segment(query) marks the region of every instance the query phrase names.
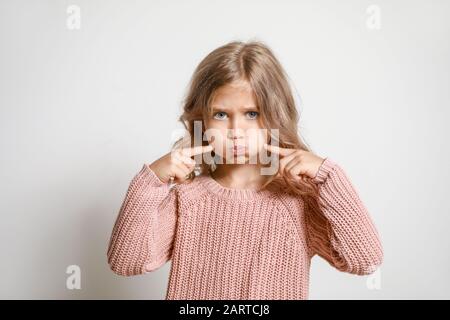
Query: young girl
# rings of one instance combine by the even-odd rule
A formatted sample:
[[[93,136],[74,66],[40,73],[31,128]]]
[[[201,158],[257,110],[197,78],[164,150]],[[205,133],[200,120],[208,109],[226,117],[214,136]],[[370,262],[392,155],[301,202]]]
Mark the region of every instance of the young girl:
[[[298,135],[298,113],[285,72],[271,50],[261,42],[246,42],[232,42],[216,49],[204,58],[194,72],[180,119],[187,130],[187,135],[175,143],[171,152],[149,164],[144,164],[130,184],[113,229],[107,254],[110,267],[117,274],[125,276],[143,274],[157,269],[171,259],[171,267],[166,299],[308,299],[310,261],[316,253],[338,270],[359,275],[371,274],[382,263],[383,251],[379,235],[367,210],[343,169],[330,158],[323,158],[311,152]],[[273,162],[265,163],[255,156],[268,153],[277,165],[273,169]]]

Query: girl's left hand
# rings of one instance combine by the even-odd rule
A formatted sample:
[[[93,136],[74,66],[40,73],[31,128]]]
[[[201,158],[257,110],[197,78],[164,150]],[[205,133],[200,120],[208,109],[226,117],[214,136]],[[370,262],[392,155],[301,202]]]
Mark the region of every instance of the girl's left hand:
[[[321,165],[325,159],[320,157],[316,155],[311,152],[299,149],[295,149],[283,148],[271,145],[264,144],[264,148],[269,151],[280,155],[279,168],[278,175],[289,175],[298,180],[300,177],[300,175],[305,175],[311,178],[316,177],[318,171]]]

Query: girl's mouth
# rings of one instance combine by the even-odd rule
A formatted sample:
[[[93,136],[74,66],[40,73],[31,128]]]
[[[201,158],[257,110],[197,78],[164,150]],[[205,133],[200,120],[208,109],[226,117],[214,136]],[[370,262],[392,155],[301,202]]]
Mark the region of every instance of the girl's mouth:
[[[245,154],[246,149],[245,146],[234,145],[232,150],[235,155],[238,155]]]

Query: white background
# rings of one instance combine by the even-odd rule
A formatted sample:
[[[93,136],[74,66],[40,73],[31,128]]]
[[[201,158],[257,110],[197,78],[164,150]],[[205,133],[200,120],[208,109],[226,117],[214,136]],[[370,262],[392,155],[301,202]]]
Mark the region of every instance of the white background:
[[[177,121],[189,79],[196,66],[207,53],[232,40],[260,40],[269,45],[282,63],[293,84],[301,115],[299,130],[315,153],[331,157],[343,167],[358,190],[380,232],[385,251],[385,260],[381,269],[379,290],[370,290],[366,285],[367,278],[338,272],[319,257],[312,259],[310,299],[339,299],[450,298],[450,245],[448,227],[450,222],[448,125],[450,97],[450,1],[444,1],[228,1],[30,1],[0,1],[0,207],[1,213],[0,236],[0,298],[35,298],[78,299],[115,298],[164,299],[171,262],[153,273],[127,278],[115,275],[107,265],[106,252],[110,234],[129,182],[145,163],[150,163],[169,151],[172,131],[182,126]],[[66,267],[77,264],[81,269],[81,290],[67,290]],[[81,30],[71,30],[67,26],[69,4],[81,8]],[[367,27],[369,5],[376,5],[381,11],[380,30]]]

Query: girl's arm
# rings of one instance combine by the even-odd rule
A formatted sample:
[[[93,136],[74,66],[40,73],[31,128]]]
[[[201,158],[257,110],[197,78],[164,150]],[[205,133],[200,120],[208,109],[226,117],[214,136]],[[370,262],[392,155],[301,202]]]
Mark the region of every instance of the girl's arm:
[[[129,186],[113,229],[110,239],[107,255],[109,266],[116,274],[126,276],[142,274],[157,269],[171,258],[172,247],[177,215],[176,208],[177,195],[176,188],[170,188],[169,183],[163,183],[149,166],[145,164],[132,180]]]
[[[316,253],[327,261],[334,267],[341,271],[361,275],[372,274],[383,261],[383,250],[379,235],[367,210],[349,179],[342,168],[327,157],[320,167],[313,181],[319,185],[319,203],[323,214],[317,215],[310,213],[306,214],[308,231],[312,256]]]

